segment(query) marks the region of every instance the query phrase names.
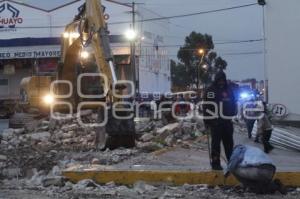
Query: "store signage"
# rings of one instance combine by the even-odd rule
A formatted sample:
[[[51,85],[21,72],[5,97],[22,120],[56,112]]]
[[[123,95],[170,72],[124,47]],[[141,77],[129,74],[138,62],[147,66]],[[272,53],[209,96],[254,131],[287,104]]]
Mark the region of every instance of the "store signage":
[[[6,31],[15,30],[16,26],[23,23],[23,19],[24,18],[20,17],[20,11],[9,3],[2,3],[4,4],[0,4],[0,31]]]
[[[31,58],[35,58],[60,57],[60,51],[58,50],[42,50],[40,51],[25,51],[7,52],[0,52],[0,59],[10,59]]]

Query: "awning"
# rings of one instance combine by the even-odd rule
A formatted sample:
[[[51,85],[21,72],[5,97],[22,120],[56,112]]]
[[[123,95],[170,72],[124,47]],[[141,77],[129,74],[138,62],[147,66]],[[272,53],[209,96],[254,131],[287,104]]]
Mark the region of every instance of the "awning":
[[[6,39],[0,39],[0,47],[15,47],[30,46],[34,46],[53,45],[60,45],[61,43],[61,38],[57,37],[45,37],[43,38],[24,38]],[[111,43],[125,43],[126,41],[126,39],[121,35],[110,35],[109,38]]]
[[[54,37],[50,38],[25,38],[7,39],[5,40],[1,39],[0,42],[0,47],[14,47],[31,46],[36,46],[53,45],[60,45],[61,41],[60,42],[60,38]]]
[[[20,38],[14,39],[0,40],[0,60],[7,59],[18,59],[39,58],[51,58],[60,57],[61,53],[61,39],[56,37],[51,38]],[[130,48],[126,47],[122,47],[118,46],[119,47],[112,47],[113,55],[125,55],[130,53]],[[123,35],[110,35],[110,40],[111,44],[119,44],[125,41]]]

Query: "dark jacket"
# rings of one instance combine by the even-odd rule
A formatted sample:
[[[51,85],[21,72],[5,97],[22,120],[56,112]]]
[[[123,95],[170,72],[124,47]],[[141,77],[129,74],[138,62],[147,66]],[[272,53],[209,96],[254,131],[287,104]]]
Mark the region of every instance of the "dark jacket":
[[[208,125],[218,122],[223,121],[227,121],[231,120],[231,119],[220,117],[223,115],[227,117],[232,117],[236,115],[237,113],[237,107],[235,97],[232,89],[228,86],[225,73],[222,71],[217,73],[215,77],[215,81],[213,83],[206,91],[204,97],[204,102],[213,102],[215,103],[218,110],[216,111],[214,106],[209,104],[204,104],[203,107],[204,122]],[[210,111],[214,113],[217,112],[217,117],[213,119],[208,119],[207,116],[213,116],[207,112],[209,111]],[[225,82],[225,84],[223,88],[218,87],[218,83],[222,78]]]

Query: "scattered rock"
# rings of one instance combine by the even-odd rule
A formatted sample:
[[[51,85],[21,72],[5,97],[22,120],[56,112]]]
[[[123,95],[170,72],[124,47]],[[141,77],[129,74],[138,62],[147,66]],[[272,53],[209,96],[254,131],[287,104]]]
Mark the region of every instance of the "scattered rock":
[[[25,131],[25,129],[23,128],[19,129],[14,129],[14,134],[19,135],[24,133]]]
[[[157,188],[151,185],[149,185],[142,181],[139,181],[135,183],[133,187],[134,191],[138,193],[139,194],[143,194],[148,192],[148,193],[153,191],[157,189]]]
[[[105,186],[109,187],[107,188],[112,188],[116,187],[116,186],[115,182],[112,181],[105,184]]]
[[[75,130],[79,127],[78,126],[75,122],[75,124],[66,125],[62,127],[62,130],[66,132]]]
[[[60,176],[62,174],[61,170],[58,166],[54,166],[51,172],[51,175],[54,176]]]
[[[90,163],[95,164],[100,164],[100,160],[97,158],[93,158],[92,162]]]
[[[154,137],[152,133],[147,133],[143,135],[143,136],[139,139],[144,142],[148,142],[152,140]]]
[[[33,140],[44,141],[45,141],[49,140],[50,136],[51,136],[49,132],[39,132],[37,133],[29,134],[26,136]]]
[[[42,180],[42,185],[45,187],[54,186],[63,187],[65,184],[65,179],[61,176],[58,176],[54,177],[48,177]]]
[[[2,161],[6,161],[7,160],[7,156],[3,155],[0,155],[0,163]]]
[[[12,178],[16,178],[20,176],[21,176],[21,169],[19,168],[6,168],[2,170],[2,175],[10,179]]]
[[[5,129],[1,132],[3,133],[1,134],[3,139],[6,140],[8,140],[13,137],[14,131],[14,129]]]
[[[93,114],[93,111],[89,109],[85,110],[81,110],[80,113],[81,118],[82,117],[89,116]]]
[[[159,129],[157,129],[156,133],[160,135],[166,132],[168,132],[168,134],[171,133],[176,132],[174,131],[178,130],[179,126],[179,123],[171,123],[173,124],[169,124]]]
[[[87,187],[98,187],[98,186],[93,180],[89,179],[84,179],[86,180],[82,180],[78,182],[78,183],[73,186],[73,189],[85,189]]]
[[[151,152],[162,149],[163,147],[164,146],[158,143],[152,142],[141,143],[143,142],[138,142],[137,147],[140,149],[144,152]]]

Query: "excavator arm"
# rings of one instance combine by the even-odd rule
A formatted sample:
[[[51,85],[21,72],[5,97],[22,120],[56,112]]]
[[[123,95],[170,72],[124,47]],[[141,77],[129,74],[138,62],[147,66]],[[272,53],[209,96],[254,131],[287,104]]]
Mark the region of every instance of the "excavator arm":
[[[102,5],[100,0],[86,0],[79,13],[75,18],[73,22],[66,26],[63,38],[62,39],[62,47],[61,64],[58,70],[58,80],[69,80],[73,85],[77,85],[78,71],[78,63],[84,61],[85,57],[83,53],[89,53],[96,65],[98,73],[104,75],[108,79],[106,84],[99,80],[99,86],[103,88],[108,106],[109,111],[108,112],[108,122],[104,128],[100,127],[97,129],[96,144],[100,145],[100,148],[108,148],[113,149],[119,147],[131,147],[135,146],[135,131],[133,118],[121,120],[113,117],[112,110],[112,105],[114,102],[122,100],[112,96],[112,89],[116,84],[117,80],[113,63],[113,56],[110,46],[107,26],[104,17],[104,12],[105,8]],[[76,93],[70,99],[76,107],[81,100]],[[103,111],[107,111],[103,109],[99,111],[99,120],[103,120]],[[117,89],[119,93],[122,92],[123,87],[119,85]],[[125,114],[126,117],[129,113],[120,112],[120,115]],[[63,87],[59,87],[59,91],[67,89]]]
[[[75,85],[77,80],[77,76],[75,67],[81,57],[81,53],[88,49],[92,49],[92,53],[95,59],[98,70],[101,74],[106,76],[107,80],[107,84],[104,89],[109,96],[113,99],[111,96],[111,90],[117,80],[114,68],[113,61],[113,57],[109,42],[109,38],[106,23],[104,17],[104,8],[101,4],[101,0],[86,0],[85,4],[83,5],[79,14],[75,18],[73,22],[66,26],[64,36],[62,39],[62,55],[61,60],[63,64],[59,71],[59,75],[58,79],[68,80]]]

